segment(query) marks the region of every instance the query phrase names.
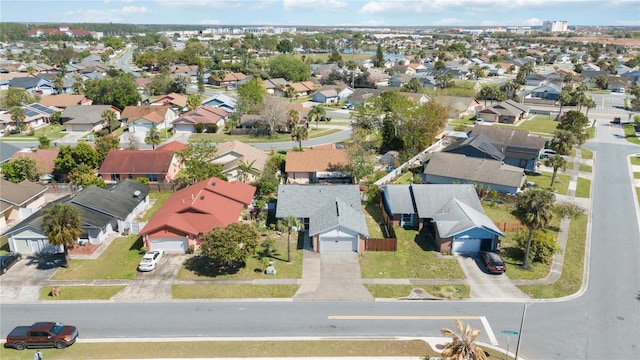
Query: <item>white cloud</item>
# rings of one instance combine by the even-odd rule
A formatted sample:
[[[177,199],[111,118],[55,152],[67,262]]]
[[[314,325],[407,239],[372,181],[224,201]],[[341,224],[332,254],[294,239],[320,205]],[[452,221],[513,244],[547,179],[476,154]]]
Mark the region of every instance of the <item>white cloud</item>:
[[[260,0],[262,1],[257,1],[248,8],[250,10],[254,11],[265,10],[275,6],[277,6],[278,0]]]
[[[205,20],[200,20],[199,19],[198,24],[203,25],[219,25],[222,23],[218,20],[212,19],[203,19]]]
[[[383,26],[387,25],[385,21],[375,20],[372,19],[367,21],[362,22],[361,26],[362,25],[367,26]]]
[[[372,14],[379,13],[388,13],[390,14],[402,12],[423,13],[448,12],[458,12],[462,14],[470,12],[483,12],[487,13],[496,12],[504,12],[513,9],[541,8],[565,5],[579,6],[579,3],[594,2],[594,0],[372,0],[367,2],[360,8],[359,12]],[[635,0],[616,0],[614,1],[629,3]]]
[[[142,6],[126,6],[122,8],[122,12],[125,14],[142,14],[151,13],[150,9],[147,8]]]
[[[349,3],[345,1],[335,0],[283,0],[283,6],[285,10],[292,11],[335,11],[339,11],[348,10],[350,7]]]
[[[121,22],[125,23],[139,20],[139,14],[149,14],[154,12],[150,9],[143,6],[125,6],[120,9],[92,9],[86,10],[82,9],[63,12],[63,16],[74,18],[79,22],[87,22],[104,23],[106,18],[110,22]]]
[[[206,9],[210,10],[230,8],[235,8],[242,7],[245,1],[235,0],[192,0],[188,1],[174,0],[155,0],[155,3],[163,7],[177,8],[192,9]]]

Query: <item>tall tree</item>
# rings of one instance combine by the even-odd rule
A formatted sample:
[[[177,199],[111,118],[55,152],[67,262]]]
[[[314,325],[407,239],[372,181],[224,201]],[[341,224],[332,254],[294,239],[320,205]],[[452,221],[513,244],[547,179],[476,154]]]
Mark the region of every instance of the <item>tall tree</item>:
[[[120,144],[120,140],[118,136],[114,136],[111,134],[107,134],[107,135],[99,137],[95,141],[95,149],[98,154],[98,163],[100,166],[110,151],[119,149]]]
[[[15,106],[10,109],[10,117],[15,126],[19,133],[23,133],[22,132],[23,127],[25,127],[24,121],[26,117],[26,115],[22,107],[18,106]]]
[[[467,324],[466,329],[460,320],[456,320],[456,324],[457,332],[453,330],[446,328],[441,329],[441,332],[444,336],[453,338],[451,342],[445,345],[441,354],[443,358],[451,360],[486,360],[487,358],[483,349],[475,343],[480,335],[480,330],[472,328],[470,324]]]
[[[561,116],[563,107],[568,104],[572,101],[572,95],[570,91],[566,89],[563,89],[559,95],[557,100],[560,105],[559,114],[559,116]]]
[[[301,230],[303,226],[302,222],[294,216],[288,216],[279,220],[277,225],[279,230],[284,232],[286,231],[288,235],[287,240],[287,262],[291,262],[290,240],[292,232],[297,232]]]
[[[103,123],[108,129],[109,133],[113,132],[113,127],[115,122],[118,121],[117,116],[115,112],[110,110],[106,110],[101,114],[101,118],[103,122]]]
[[[74,245],[82,233],[81,224],[81,217],[78,209],[69,203],[55,203],[43,209],[43,218],[41,228],[47,236],[49,243],[53,246],[63,246],[65,259],[64,267],[68,267],[68,249]]]
[[[252,174],[258,171],[259,170],[254,167],[254,165],[256,161],[255,159],[251,161],[243,161],[245,160],[240,161],[239,165],[238,166],[239,177],[242,182],[247,183],[249,179]]]
[[[146,144],[151,145],[152,145],[152,149],[155,150],[155,146],[159,145],[162,141],[162,139],[158,130],[155,126],[152,126],[150,130],[147,133],[144,140]]]
[[[227,177],[224,173],[221,164],[212,164],[217,152],[217,148],[214,143],[208,140],[203,140],[188,143],[187,147],[175,154],[184,167],[179,173],[175,179],[178,184],[183,185],[187,185],[210,178],[214,176],[226,181]]]
[[[575,111],[571,110],[573,111],[569,111],[560,117],[559,121],[560,121],[556,129],[559,130],[565,130],[570,131],[574,134],[576,138],[577,144],[582,145],[588,138],[587,127],[590,123],[587,117],[579,111]]]
[[[529,254],[530,250],[531,242],[534,230],[542,229],[549,224],[553,217],[554,201],[554,197],[553,193],[545,189],[532,187],[526,190],[522,194],[516,208],[515,214],[519,221],[528,228],[528,233],[526,245],[524,251],[523,268],[528,270],[531,269]]]
[[[308,129],[306,126],[295,126],[292,131],[291,133],[292,139],[293,141],[297,141],[299,145],[299,149],[302,150],[302,146],[301,144],[303,140],[308,140],[309,136]]]
[[[321,118],[327,115],[326,114],[325,108],[319,105],[314,105],[310,110],[308,113],[307,118],[308,122],[314,121],[315,119],[316,125],[316,131],[318,128],[318,123]]]
[[[376,52],[376,54],[373,60],[374,60],[374,67],[378,67],[379,68],[384,66],[384,56],[381,45],[378,45]]]
[[[61,146],[57,157],[54,161],[54,164],[57,171],[63,174],[67,174],[74,168],[81,164],[85,164],[94,169],[99,165],[99,155],[95,149],[92,146],[85,142],[81,142],[74,146],[67,146],[65,145]]]
[[[557,174],[557,173],[560,168],[563,172],[566,168],[567,162],[563,156],[559,155],[551,155],[543,161],[544,165],[553,169],[553,171],[550,186],[553,187]]]
[[[555,130],[554,136],[551,140],[550,147],[554,150],[559,154],[566,155],[570,153],[574,145],[577,141],[576,137],[571,131],[565,130]]]
[[[258,243],[259,236],[253,225],[246,223],[233,223],[224,228],[217,228],[205,234],[204,233],[201,250],[202,254],[208,257],[215,266],[226,272],[234,272],[240,267],[244,265],[247,259],[255,254]]]
[[[14,183],[19,183],[25,180],[28,180],[33,182],[38,181],[40,175],[38,172],[35,159],[28,157],[18,157],[18,158],[8,162],[3,163],[1,166],[1,172],[5,179]]]
[[[288,128],[290,132],[299,124],[300,120],[300,116],[298,111],[294,109],[292,109],[288,111],[287,116],[287,128]]]
[[[241,85],[238,89],[238,105],[237,107],[239,111],[244,114],[257,114],[259,110],[258,109],[262,106],[264,99],[267,95],[267,91],[262,80],[258,78],[254,78]]]
[[[198,93],[193,93],[188,95],[187,100],[186,106],[189,111],[193,110],[201,106],[202,104],[202,99],[200,94]]]

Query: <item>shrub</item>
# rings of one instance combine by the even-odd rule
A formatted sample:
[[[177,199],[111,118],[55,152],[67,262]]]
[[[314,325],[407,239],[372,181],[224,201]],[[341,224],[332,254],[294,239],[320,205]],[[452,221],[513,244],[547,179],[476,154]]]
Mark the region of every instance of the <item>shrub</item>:
[[[149,248],[148,248],[144,246],[140,248],[139,253],[142,254],[143,254],[149,251]]]
[[[218,125],[216,124],[207,124],[206,128],[206,132],[209,133],[213,134],[217,133],[218,129]]]
[[[204,124],[200,123],[197,123],[195,126],[195,131],[198,133],[203,133],[205,126],[204,128]]]
[[[552,259],[555,253],[560,251],[556,238],[553,233],[541,230],[535,230],[533,233],[529,255],[529,260],[533,262],[538,262],[548,264]],[[516,234],[515,239],[519,247],[524,251],[526,244],[528,235],[528,231],[520,231]]]

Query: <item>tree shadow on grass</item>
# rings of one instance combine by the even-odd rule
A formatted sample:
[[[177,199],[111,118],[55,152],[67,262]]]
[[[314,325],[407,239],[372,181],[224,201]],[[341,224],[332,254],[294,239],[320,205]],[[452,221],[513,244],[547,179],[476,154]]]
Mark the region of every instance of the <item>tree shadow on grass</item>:
[[[209,257],[202,255],[192,257],[185,261],[185,268],[199,276],[213,277],[236,274],[242,268],[247,265],[244,263],[236,263],[225,266],[213,262]]]
[[[514,247],[503,247],[501,251],[501,254],[504,262],[508,264],[513,265],[519,266],[522,265],[522,261],[517,261],[512,259],[523,259],[524,257],[524,253],[520,248]]]

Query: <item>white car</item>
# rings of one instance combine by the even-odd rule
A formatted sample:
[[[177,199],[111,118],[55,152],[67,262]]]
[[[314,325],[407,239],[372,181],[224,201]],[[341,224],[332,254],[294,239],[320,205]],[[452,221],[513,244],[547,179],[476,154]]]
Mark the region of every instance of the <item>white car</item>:
[[[161,259],[162,259],[164,251],[162,250],[152,250],[145,253],[139,264],[138,269],[140,271],[150,271],[154,270]]]

